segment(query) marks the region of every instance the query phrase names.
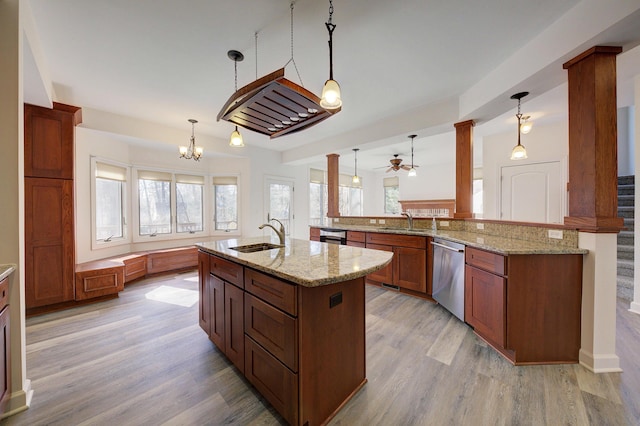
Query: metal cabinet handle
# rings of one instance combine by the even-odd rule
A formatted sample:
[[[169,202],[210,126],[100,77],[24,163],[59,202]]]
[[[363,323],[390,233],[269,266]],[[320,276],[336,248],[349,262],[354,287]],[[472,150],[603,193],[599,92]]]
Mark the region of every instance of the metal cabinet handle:
[[[431,244],[448,250],[461,253],[464,252],[464,249],[458,249],[454,248],[435,242],[432,241]]]

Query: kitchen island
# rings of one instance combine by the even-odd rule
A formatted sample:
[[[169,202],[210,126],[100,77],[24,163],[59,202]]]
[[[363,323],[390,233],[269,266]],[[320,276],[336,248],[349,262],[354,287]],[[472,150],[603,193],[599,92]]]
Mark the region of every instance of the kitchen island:
[[[363,248],[343,246],[288,238],[283,247],[268,238],[244,238],[198,243],[199,257],[200,325],[217,347],[290,424],[299,425],[325,424],[366,382],[365,353],[365,306],[364,276],[385,267],[392,260],[392,253]]]

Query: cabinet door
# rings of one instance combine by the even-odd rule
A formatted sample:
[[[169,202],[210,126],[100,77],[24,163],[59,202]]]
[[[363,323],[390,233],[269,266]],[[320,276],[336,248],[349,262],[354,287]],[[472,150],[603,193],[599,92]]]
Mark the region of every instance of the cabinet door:
[[[244,291],[241,289],[229,283],[225,283],[225,297],[224,295],[225,303],[225,354],[242,373],[244,373]]]
[[[363,248],[366,247],[366,243],[362,242],[352,241],[347,241],[346,245],[348,246],[359,247]]]
[[[211,316],[210,303],[211,299],[210,295],[209,272],[209,254],[202,252],[198,252],[198,267],[199,289],[199,325],[209,336],[211,333],[210,329],[211,321]]]
[[[74,247],[74,232],[73,181],[60,179],[32,178],[25,178],[25,299],[27,308],[44,306],[74,300],[74,278],[75,270]]]
[[[393,261],[388,264],[388,265],[381,269],[368,275],[367,274],[367,279],[383,283],[389,284],[393,284],[393,267],[395,262]],[[393,246],[380,245],[376,244],[366,243],[366,248],[379,250],[393,252]]]
[[[10,314],[9,305],[2,310],[0,314],[0,414],[5,412],[10,396],[11,371],[10,366],[10,325],[9,320]]]
[[[394,247],[394,274],[394,284],[400,287],[424,293],[426,293],[427,287],[426,271],[427,263],[426,250],[413,248],[399,247]]]
[[[465,321],[471,325],[478,334],[501,347],[505,347],[506,325],[505,317],[506,313],[506,279],[471,266],[466,265],[465,270]]]
[[[24,112],[24,167],[24,175],[30,177],[42,177],[64,179],[73,179],[74,165],[74,138],[75,126],[80,120],[80,108],[54,103],[54,109],[45,108],[26,104]]]
[[[209,332],[210,340],[224,353],[225,351],[225,298],[224,300],[225,283],[220,279],[208,273],[208,282],[210,318],[210,334]]]

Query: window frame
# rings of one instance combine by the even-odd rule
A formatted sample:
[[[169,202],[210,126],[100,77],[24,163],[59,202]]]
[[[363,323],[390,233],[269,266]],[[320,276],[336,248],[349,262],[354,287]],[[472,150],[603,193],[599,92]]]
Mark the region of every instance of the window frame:
[[[128,220],[132,214],[130,198],[131,186],[131,166],[115,161],[94,156],[90,156],[90,184],[91,234],[90,234],[92,250],[107,248],[131,243],[132,237],[131,220]],[[97,239],[97,191],[96,184],[98,164],[96,163],[101,163],[110,166],[121,168],[125,170],[125,179],[122,183],[121,204],[122,224],[123,236],[113,238],[108,241]]]
[[[208,177],[208,183],[209,187],[207,191],[210,196],[210,200],[208,204],[211,209],[211,214],[207,217],[207,222],[211,227],[210,235],[215,236],[219,236],[223,235],[228,236],[237,236],[242,234],[241,229],[242,220],[241,219],[242,215],[241,204],[242,193],[241,186],[241,174],[228,173],[226,174],[213,174]],[[217,178],[235,178],[236,182],[236,191],[237,195],[236,199],[237,221],[237,228],[234,230],[220,230],[216,229],[216,210],[215,187],[214,180]]]

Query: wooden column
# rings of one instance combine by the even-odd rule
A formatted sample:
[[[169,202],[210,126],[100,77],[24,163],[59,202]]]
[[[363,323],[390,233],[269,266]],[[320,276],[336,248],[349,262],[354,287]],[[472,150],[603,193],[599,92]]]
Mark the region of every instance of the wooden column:
[[[623,226],[623,219],[617,216],[617,115],[616,92],[616,55],[622,51],[622,47],[596,46],[564,64],[563,68],[568,70],[569,126],[569,215],[563,222],[584,232],[618,232]]]
[[[472,119],[463,122],[455,123],[454,126],[456,130],[456,204],[454,218],[469,218],[473,217],[473,134],[472,130],[475,123]]]
[[[339,206],[339,154],[327,154],[327,175],[328,197],[327,217],[331,218],[336,217],[340,217]]]

